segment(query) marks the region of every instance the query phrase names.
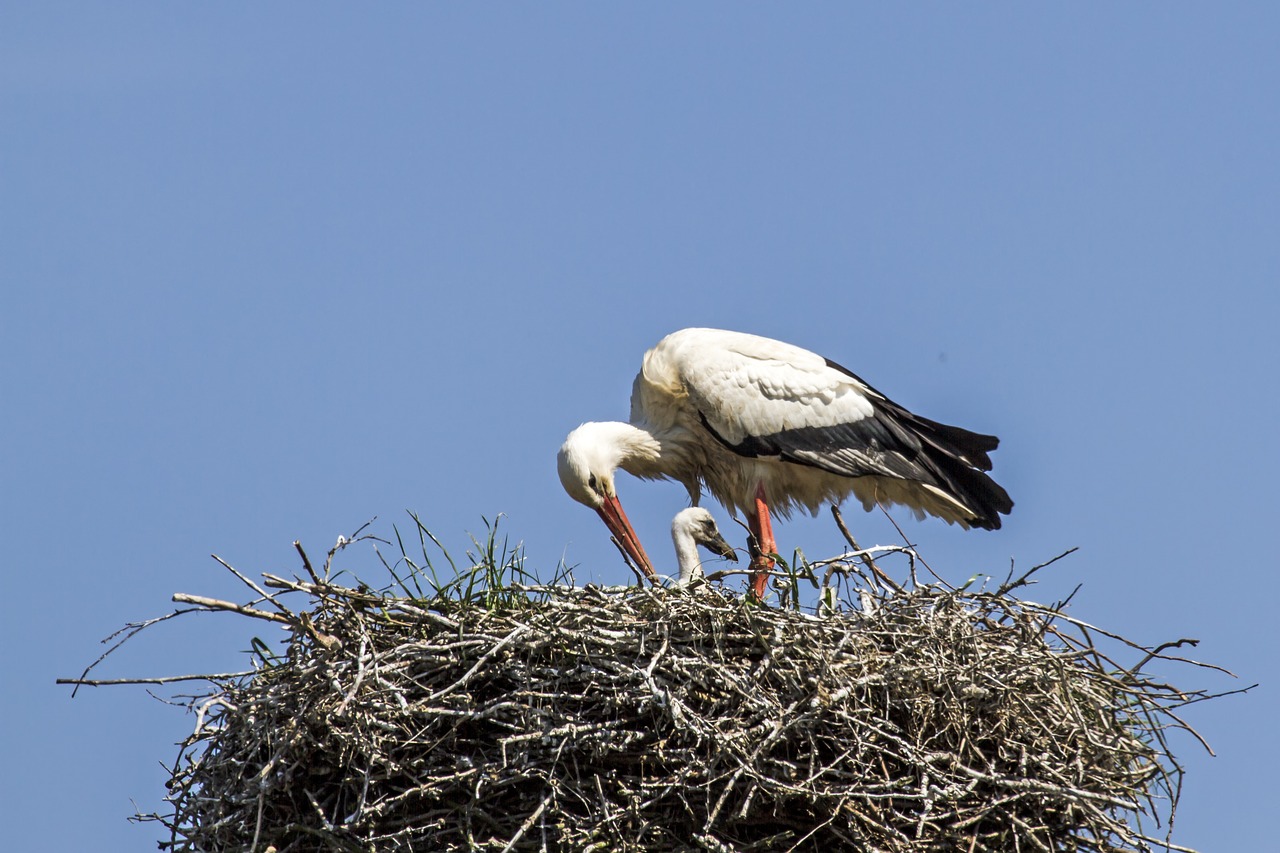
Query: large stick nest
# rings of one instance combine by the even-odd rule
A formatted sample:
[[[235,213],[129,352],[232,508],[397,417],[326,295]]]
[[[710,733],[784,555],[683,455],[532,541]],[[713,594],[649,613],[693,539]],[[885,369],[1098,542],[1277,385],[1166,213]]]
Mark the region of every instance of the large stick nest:
[[[293,629],[282,656],[260,650],[253,673],[213,678],[215,689],[193,701],[199,721],[174,768],[170,791],[169,849],[182,851],[621,850],[1121,851],[1178,848],[1166,837],[1182,775],[1164,740],[1168,728],[1186,728],[1174,710],[1201,697],[1149,679],[1141,668],[1166,654],[1112,638],[1140,658],[1127,669],[1095,646],[1093,629],[1053,607],[1017,600],[1014,580],[994,590],[957,590],[944,584],[858,588],[844,604],[802,610],[752,605],[722,590],[601,589],[563,586],[452,587],[421,598],[344,587],[311,575],[311,582],[267,576],[267,586],[305,594],[307,607],[295,612],[256,585],[271,611],[186,596],[179,599],[273,619]]]

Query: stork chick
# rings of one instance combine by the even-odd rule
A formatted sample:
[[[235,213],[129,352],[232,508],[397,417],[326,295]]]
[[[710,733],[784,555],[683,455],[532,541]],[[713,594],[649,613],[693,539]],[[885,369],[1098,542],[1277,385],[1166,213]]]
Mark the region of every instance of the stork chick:
[[[699,545],[719,556],[737,563],[737,554],[731,545],[723,538],[711,513],[704,508],[690,507],[679,512],[673,519],[671,530],[679,567],[679,578],[675,586],[685,588],[702,580],[704,573],[698,549]]]

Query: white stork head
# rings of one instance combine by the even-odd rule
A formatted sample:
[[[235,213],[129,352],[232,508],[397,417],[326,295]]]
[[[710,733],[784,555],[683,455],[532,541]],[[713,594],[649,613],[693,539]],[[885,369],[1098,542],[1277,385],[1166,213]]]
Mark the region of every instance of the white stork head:
[[[686,587],[703,576],[701,561],[697,552],[697,546],[701,545],[713,553],[737,563],[737,555],[734,549],[723,537],[711,513],[704,508],[690,507],[679,512],[674,518],[672,524],[672,537],[679,565],[678,587]]]
[[[617,497],[614,476],[617,469],[630,463],[656,460],[659,455],[659,444],[650,434],[631,425],[618,422],[595,422],[583,424],[569,434],[557,455],[558,471],[562,485],[570,497],[596,511],[627,554],[648,577],[656,579],[656,574]]]

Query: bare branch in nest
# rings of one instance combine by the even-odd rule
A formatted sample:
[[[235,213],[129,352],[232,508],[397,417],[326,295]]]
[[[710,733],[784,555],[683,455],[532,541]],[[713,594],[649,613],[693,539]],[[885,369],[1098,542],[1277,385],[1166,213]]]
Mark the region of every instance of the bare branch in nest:
[[[888,588],[897,592],[903,592],[903,588],[879,568],[869,552],[865,551],[859,546],[846,524],[837,504],[833,503],[831,507],[831,512],[839,530],[854,552],[858,554],[863,563],[881,583],[885,584]]]
[[[291,619],[280,614],[258,610],[251,607],[206,597],[181,593],[175,593],[172,597],[173,602],[194,604],[205,610],[220,610],[232,612],[251,617],[291,625],[297,625],[297,618]]]
[[[94,661],[85,668],[78,679],[59,679],[57,683],[77,684],[71,695],[74,698],[78,691],[78,686],[93,683],[87,679],[88,674],[131,638],[146,628],[158,623],[166,621],[189,611],[180,609],[167,614],[140,622],[130,623],[113,633],[102,641],[104,644],[121,637]]]
[[[646,579],[638,567],[636,567],[623,547],[616,537],[610,537],[610,540],[621,556],[624,563],[635,577],[639,586],[645,586]],[[657,584],[656,579],[649,579],[651,583]]]
[[[302,560],[304,569],[315,584],[319,585],[321,582],[314,569],[308,556],[302,546],[300,540],[294,540],[293,545]]]
[[[232,673],[206,674],[196,674],[176,676],[108,679],[62,678],[56,679],[56,684],[68,684],[80,686],[94,686],[133,685],[150,684],[159,685],[190,681],[202,681],[218,683],[247,676],[254,674],[254,670]]]

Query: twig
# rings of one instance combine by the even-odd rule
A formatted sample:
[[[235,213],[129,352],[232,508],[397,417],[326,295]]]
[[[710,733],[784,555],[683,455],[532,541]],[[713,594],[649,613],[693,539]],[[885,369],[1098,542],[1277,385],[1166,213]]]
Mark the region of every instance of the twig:
[[[308,556],[302,546],[300,540],[294,540],[293,545],[301,558],[304,568],[313,582],[318,585],[322,582],[312,566]]]
[[[542,815],[549,804],[552,800],[554,795],[550,792],[543,799],[539,805],[529,816],[513,836],[510,841],[503,849],[502,853],[508,853],[515,849],[516,845],[524,835]]]
[[[280,614],[263,611],[231,602],[200,596],[181,593],[175,593],[172,597],[173,602],[193,604],[207,610],[218,610],[234,612],[243,615],[293,626],[299,625],[296,618],[292,619]]]
[[[623,547],[616,537],[610,537],[610,540],[621,555],[624,563],[631,571],[635,577],[638,585],[643,587],[647,579],[652,584],[656,586],[660,583],[656,577],[646,578],[638,568],[633,563]]]
[[[863,562],[874,574],[877,578],[889,588],[898,593],[902,593],[906,591],[880,569],[871,557],[869,553],[860,548],[844,521],[838,506],[833,503],[830,508],[838,528],[854,552],[858,553]]]
[[[108,679],[58,678],[55,683],[94,687],[120,685],[165,684],[189,681],[205,681],[218,684],[222,684],[232,680],[253,675],[255,671],[250,670],[241,672],[206,674],[195,674],[176,676]]]
[[[179,609],[170,613],[141,622],[129,623],[124,627],[114,632],[101,642],[106,643],[123,633],[125,635],[105,651],[94,661],[85,668],[77,682],[65,681],[61,680],[57,683],[77,683],[84,680],[89,673],[126,642],[145,628],[163,622],[190,611],[186,609]],[[76,696],[78,688],[72,691],[72,699]]]
[[[905,545],[915,553],[914,546],[904,532],[901,527],[883,505],[878,505],[881,512],[890,522],[902,539]],[[938,573],[934,571],[927,561],[917,555],[921,563],[937,581],[953,589]]]
[[[297,618],[290,610],[281,604],[269,593],[249,578],[236,569],[217,555],[213,553],[212,557],[225,568],[261,597],[261,600],[268,601],[280,610],[290,624],[296,624]]]

